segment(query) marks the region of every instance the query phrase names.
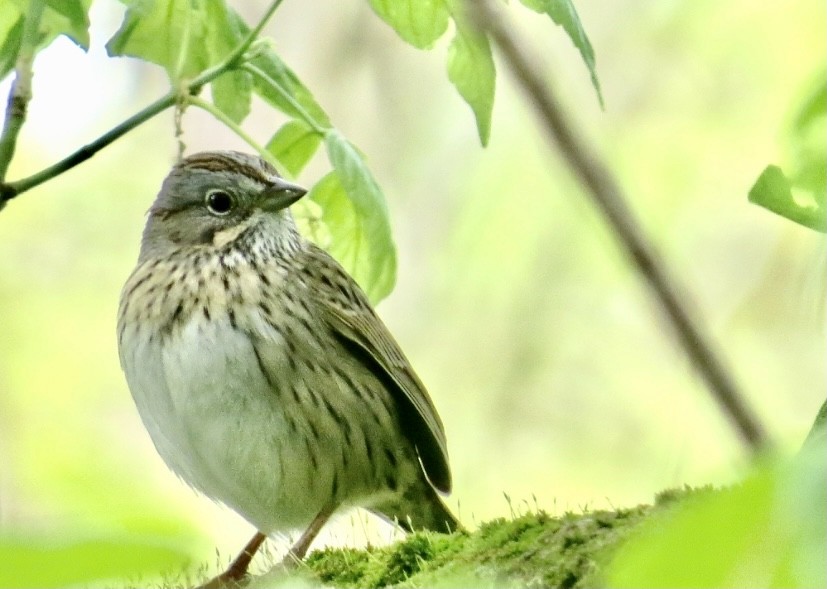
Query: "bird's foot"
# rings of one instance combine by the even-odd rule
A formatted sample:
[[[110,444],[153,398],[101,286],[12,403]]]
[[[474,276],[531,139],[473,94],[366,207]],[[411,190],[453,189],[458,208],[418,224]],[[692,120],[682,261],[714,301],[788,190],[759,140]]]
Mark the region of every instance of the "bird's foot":
[[[250,577],[248,570],[251,560],[259,548],[266,538],[264,534],[257,532],[234,561],[231,564],[227,570],[205,583],[194,589],[235,589],[243,587],[249,583]]]
[[[246,571],[236,571],[231,568],[211,579],[207,582],[194,588],[197,589],[238,589],[247,585],[250,580],[250,575]]]

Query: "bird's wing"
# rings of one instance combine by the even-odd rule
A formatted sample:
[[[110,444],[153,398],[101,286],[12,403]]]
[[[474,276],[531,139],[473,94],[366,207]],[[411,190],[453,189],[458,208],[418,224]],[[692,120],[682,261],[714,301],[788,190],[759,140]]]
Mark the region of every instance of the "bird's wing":
[[[318,305],[320,317],[326,322],[345,351],[356,358],[382,381],[393,396],[400,411],[400,419],[403,432],[416,446],[423,468],[431,484],[440,491],[448,493],[451,488],[451,477],[448,461],[446,441],[443,425],[425,388],[387,328],[374,312],[362,290],[332,257],[316,246],[310,244],[304,269],[313,287],[309,293]]]

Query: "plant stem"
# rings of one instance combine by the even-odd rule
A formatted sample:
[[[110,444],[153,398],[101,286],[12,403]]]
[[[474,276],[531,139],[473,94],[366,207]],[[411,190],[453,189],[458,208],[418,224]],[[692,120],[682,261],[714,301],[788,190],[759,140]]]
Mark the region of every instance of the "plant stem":
[[[265,72],[251,63],[246,63],[241,67],[268,84],[270,87],[281,95],[283,99],[293,107],[312,130],[323,137],[329,130],[321,125],[287,92],[271,77]]]
[[[238,125],[233,121],[222,111],[209,102],[196,96],[191,96],[187,98],[187,103],[193,106],[200,108],[209,113],[221,122],[252,147],[264,158],[274,165],[278,164],[274,160],[273,156],[263,147],[259,144]]]
[[[102,149],[136,127],[174,104],[178,98],[178,93],[173,90],[111,129],[90,143],[82,147],[62,160],[26,178],[10,183],[0,183],[0,208],[9,200],[63,173],[90,158]],[[195,94],[205,85],[227,71],[238,68],[244,55],[283,0],[274,0],[256,25],[239,45],[219,63],[208,69],[184,86],[183,92],[191,96]],[[44,0],[32,0],[32,4],[43,4]]]
[[[536,109],[539,120],[549,142],[557,147],[580,180],[653,293],[665,313],[686,353],[722,411],[729,419],[746,445],[755,453],[768,441],[765,429],[735,383],[700,322],[689,311],[684,290],[672,276],[644,232],[628,203],[628,198],[610,169],[566,115],[545,72],[540,74],[532,64],[540,62],[530,59],[490,0],[470,0],[466,14],[472,16],[482,30],[490,34],[527,99]]]
[[[174,92],[170,92],[108,131],[92,142],[79,149],[64,159],[26,178],[0,186],[0,200],[9,200],[63,173],[90,158],[103,148],[133,129],[176,103],[177,96]]]
[[[15,71],[15,79],[9,94],[8,102],[3,131],[0,137],[0,183],[4,180],[15,151],[18,136],[26,119],[28,104],[32,97],[32,67],[38,39],[40,21],[45,5],[45,0],[31,0],[23,17],[24,21],[21,41],[16,60]],[[0,209],[4,199],[0,198]]]
[[[228,56],[224,61],[231,68],[237,65],[243,55],[255,40],[269,19],[282,2],[284,0],[274,0],[254,29],[250,31],[248,35],[243,42],[236,47]]]

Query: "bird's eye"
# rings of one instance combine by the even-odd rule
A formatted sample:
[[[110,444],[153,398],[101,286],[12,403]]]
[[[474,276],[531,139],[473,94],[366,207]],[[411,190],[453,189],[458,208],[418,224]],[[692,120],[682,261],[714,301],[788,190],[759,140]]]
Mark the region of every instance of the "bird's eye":
[[[207,207],[210,212],[211,213],[218,216],[223,216],[229,213],[235,204],[234,198],[228,192],[221,190],[211,190],[206,194],[205,201]]]

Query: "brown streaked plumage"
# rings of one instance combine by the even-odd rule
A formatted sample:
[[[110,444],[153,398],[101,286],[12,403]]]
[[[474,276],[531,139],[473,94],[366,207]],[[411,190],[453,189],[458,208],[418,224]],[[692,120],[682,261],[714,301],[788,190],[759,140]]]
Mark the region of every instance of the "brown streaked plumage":
[[[306,530],[291,552],[300,559],[327,519],[341,507],[363,506],[407,529],[455,530],[458,523],[436,494],[452,489],[444,428],[428,393],[360,288],[331,256],[300,236],[287,207],[305,192],[283,181],[270,165],[258,158],[234,152],[207,152],[189,157],[172,169],[149,213],[137,267],[123,289],[118,324],[120,359],[139,412],[158,450],[171,469],[198,490],[236,510],[260,530],[230,570],[214,580],[215,585],[244,575],[250,555],[269,533],[294,529]]]

